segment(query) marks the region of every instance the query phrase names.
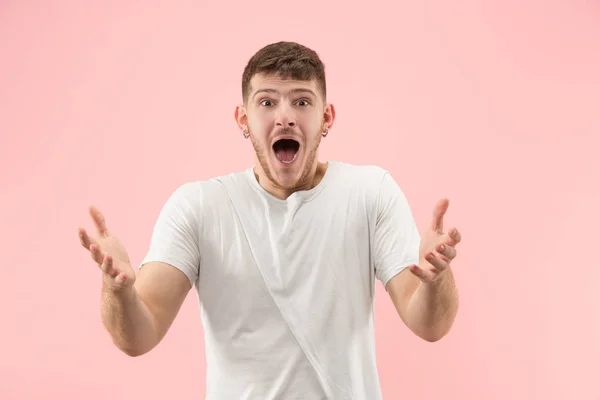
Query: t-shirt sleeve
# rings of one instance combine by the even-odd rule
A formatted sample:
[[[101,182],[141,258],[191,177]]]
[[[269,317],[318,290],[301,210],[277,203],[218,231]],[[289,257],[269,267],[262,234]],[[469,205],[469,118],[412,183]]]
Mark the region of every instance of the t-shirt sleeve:
[[[198,184],[188,183],[176,189],[163,206],[156,221],[151,238],[149,248],[140,265],[140,269],[148,262],[161,262],[169,264],[185,273],[193,286],[198,278],[200,264],[199,225],[200,221],[198,214],[200,194]]]
[[[420,235],[407,200],[401,189],[387,170],[382,179],[377,206],[377,216],[374,233],[374,265],[376,277],[385,287],[390,279],[412,264],[418,264],[419,258]]]

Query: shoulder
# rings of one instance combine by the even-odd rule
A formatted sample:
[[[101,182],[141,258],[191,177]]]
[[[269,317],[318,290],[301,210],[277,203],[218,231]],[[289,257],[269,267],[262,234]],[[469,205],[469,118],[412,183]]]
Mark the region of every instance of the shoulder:
[[[242,188],[247,185],[247,178],[248,170],[222,175],[220,175],[205,179],[190,181],[179,184],[172,192],[170,201],[186,205],[194,209],[210,207],[226,203],[231,193],[230,187]]]
[[[391,178],[390,172],[386,169],[377,165],[362,165],[336,161],[331,163],[335,170],[335,180],[340,183],[351,187],[364,189],[370,191],[379,192],[385,180]]]
[[[403,191],[390,171],[382,166],[374,165],[359,165],[340,162],[335,162],[335,181],[353,193],[359,193],[367,199],[369,204],[377,210],[380,211],[385,209],[391,205],[396,205],[406,203],[406,199]]]

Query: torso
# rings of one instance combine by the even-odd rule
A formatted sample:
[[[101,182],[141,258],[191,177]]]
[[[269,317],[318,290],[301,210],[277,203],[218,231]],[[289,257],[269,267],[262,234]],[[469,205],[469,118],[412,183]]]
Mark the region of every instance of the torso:
[[[378,399],[380,395],[373,344],[373,300],[375,289],[375,277],[370,253],[381,170],[350,166],[340,163],[330,163],[326,176],[316,188],[294,194],[285,200],[276,199],[262,190],[249,170],[205,182],[202,190],[200,262],[197,286],[206,338],[207,364],[207,399],[249,398],[272,399],[316,399],[325,398],[348,399]]]

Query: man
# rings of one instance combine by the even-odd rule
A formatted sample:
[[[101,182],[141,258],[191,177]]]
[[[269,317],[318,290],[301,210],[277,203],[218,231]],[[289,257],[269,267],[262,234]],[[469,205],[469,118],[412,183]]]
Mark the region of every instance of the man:
[[[158,217],[148,252],[136,275],[123,245],[109,231],[101,213],[94,206],[89,211],[99,234],[93,239],[81,228],[80,241],[103,271],[102,319],[116,346],[130,356],[141,356],[155,347],[166,334],[191,287],[197,290],[206,342],[207,372],[206,399],[381,399],[381,394],[376,367],[373,327],[373,304],[376,280],[382,281],[399,315],[409,329],[426,341],[437,341],[449,331],[457,310],[457,293],[449,263],[455,257],[460,235],[456,229],[444,232],[441,222],[449,204],[445,198],[435,206],[432,224],[421,239],[406,199],[389,173],[378,167],[318,161],[318,145],[331,129],[335,118],[334,106],[327,103],[324,66],[315,52],[297,43],[281,42],[265,46],[250,59],[242,78],[243,103],[236,108],[235,117],[243,136],[251,141],[258,160],[253,168],[208,180],[185,183],[175,190]]]

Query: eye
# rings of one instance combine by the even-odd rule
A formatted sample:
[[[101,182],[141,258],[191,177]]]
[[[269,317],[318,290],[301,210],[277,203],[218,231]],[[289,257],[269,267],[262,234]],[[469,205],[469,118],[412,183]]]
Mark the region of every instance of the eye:
[[[300,99],[302,100],[298,100],[297,104],[301,106],[306,106],[310,104],[308,100],[306,99]]]
[[[260,102],[261,105],[267,106],[267,107],[272,105],[274,103],[270,100],[265,99]]]

